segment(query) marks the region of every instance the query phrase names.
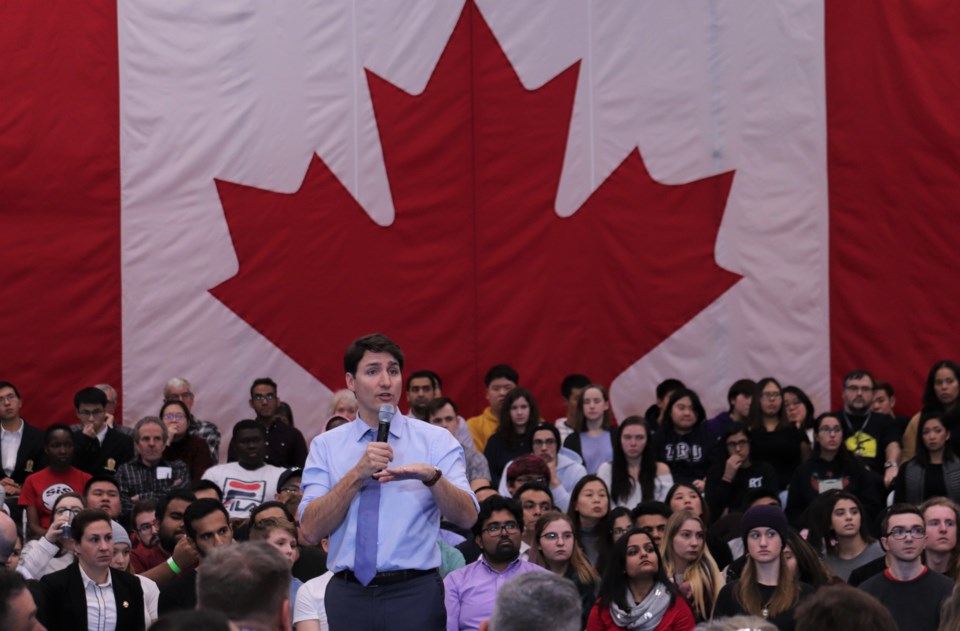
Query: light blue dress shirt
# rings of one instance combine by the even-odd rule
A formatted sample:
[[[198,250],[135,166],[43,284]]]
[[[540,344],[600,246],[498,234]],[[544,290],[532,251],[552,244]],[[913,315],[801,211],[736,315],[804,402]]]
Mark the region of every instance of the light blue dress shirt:
[[[406,569],[429,570],[441,565],[441,554],[436,544],[440,528],[440,512],[430,489],[418,480],[399,480],[384,483],[381,489],[379,511],[377,565],[378,572]],[[451,433],[444,428],[404,416],[397,412],[390,423],[389,442],[395,456],[389,467],[423,463],[438,467],[449,482],[470,494],[478,511],[479,507],[467,481],[463,448]],[[303,498],[299,508],[300,518],[311,501],[328,493],[358,462],[377,433],[358,417],[355,421],[321,434],[313,439],[302,478]],[[359,492],[352,500],[344,519],[330,535],[327,567],[335,573],[347,569],[354,570],[357,523],[360,496]]]

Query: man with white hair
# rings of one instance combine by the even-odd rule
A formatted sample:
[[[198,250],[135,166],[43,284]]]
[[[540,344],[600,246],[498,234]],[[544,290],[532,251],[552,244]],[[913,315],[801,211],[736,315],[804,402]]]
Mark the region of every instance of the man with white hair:
[[[192,408],[195,400],[195,394],[189,381],[181,377],[173,377],[163,387],[163,402],[177,400],[184,403],[193,417],[192,421],[188,430],[188,434],[202,438],[208,445],[214,465],[218,464],[221,439],[221,432],[214,423],[196,418],[193,414]]]
[[[581,609],[580,596],[571,581],[549,572],[533,572],[516,576],[505,583],[499,591],[491,619],[480,623],[480,631],[578,631],[581,627]]]

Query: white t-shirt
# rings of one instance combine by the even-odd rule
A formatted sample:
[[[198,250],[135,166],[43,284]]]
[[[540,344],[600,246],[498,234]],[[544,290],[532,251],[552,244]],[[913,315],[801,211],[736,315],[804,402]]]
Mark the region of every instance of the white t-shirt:
[[[286,469],[268,464],[254,470],[244,469],[237,461],[210,467],[202,477],[215,483],[220,487],[224,495],[223,504],[232,518],[247,518],[252,509],[264,502],[273,500],[276,494],[279,478]]]
[[[328,571],[322,575],[306,582],[298,591],[294,611],[293,624],[310,620],[318,620],[321,631],[329,631],[324,603],[325,592],[329,583],[333,576],[332,571]]]

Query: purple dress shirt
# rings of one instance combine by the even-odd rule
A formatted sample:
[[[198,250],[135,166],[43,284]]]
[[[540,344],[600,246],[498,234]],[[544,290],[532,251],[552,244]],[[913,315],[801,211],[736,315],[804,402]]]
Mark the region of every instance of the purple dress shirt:
[[[447,631],[477,631],[483,620],[489,620],[492,615],[497,595],[501,587],[512,578],[530,572],[549,571],[542,567],[519,558],[513,562],[501,573],[490,567],[481,554],[480,559],[447,575],[444,582],[447,617]]]

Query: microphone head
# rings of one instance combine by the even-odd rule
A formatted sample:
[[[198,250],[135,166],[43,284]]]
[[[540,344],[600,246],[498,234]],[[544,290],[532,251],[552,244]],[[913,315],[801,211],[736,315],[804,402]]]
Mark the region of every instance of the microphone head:
[[[395,412],[394,407],[390,404],[381,404],[378,415],[380,423],[390,423]]]

